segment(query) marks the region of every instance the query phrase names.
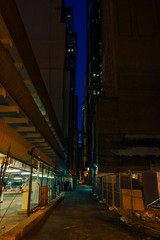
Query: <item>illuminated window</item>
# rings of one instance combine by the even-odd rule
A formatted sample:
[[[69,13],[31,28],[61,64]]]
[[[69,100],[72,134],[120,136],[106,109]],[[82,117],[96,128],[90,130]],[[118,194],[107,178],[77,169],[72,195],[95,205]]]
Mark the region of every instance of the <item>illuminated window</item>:
[[[96,90],[93,90],[93,95],[96,95]]]
[[[101,75],[97,74],[97,78],[98,77]]]
[[[97,95],[100,95],[100,91],[97,91]]]
[[[96,73],[93,73],[93,77],[97,76],[96,75]]]
[[[72,50],[68,49],[68,53],[69,52]]]
[[[138,174],[132,174],[132,179],[138,179]]]

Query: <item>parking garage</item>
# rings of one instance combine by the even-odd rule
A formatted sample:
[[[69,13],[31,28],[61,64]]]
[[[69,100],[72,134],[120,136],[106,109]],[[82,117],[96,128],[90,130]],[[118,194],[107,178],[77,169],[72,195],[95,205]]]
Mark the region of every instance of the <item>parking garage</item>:
[[[0,221],[5,221],[9,216],[12,221],[15,215],[23,215],[24,217],[28,216],[39,208],[44,206],[50,202],[54,199],[60,194],[63,189],[63,180],[62,174],[51,167],[34,158],[35,163],[33,167],[24,163],[13,158],[7,159],[7,155],[1,153],[0,156],[1,182],[3,182],[3,186],[2,191],[0,202]],[[6,169],[4,167],[5,163],[8,162]]]

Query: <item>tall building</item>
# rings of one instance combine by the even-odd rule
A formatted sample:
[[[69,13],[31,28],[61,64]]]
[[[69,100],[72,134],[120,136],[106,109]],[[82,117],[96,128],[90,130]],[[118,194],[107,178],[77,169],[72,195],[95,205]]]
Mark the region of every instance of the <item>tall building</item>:
[[[65,60],[65,38],[66,28],[65,23],[61,22],[62,8],[62,1],[55,0],[53,1],[47,0],[44,5],[44,1],[23,1],[16,0],[17,5],[25,28],[30,42],[44,82],[49,96],[53,107],[54,107],[56,116],[61,129],[61,131],[65,131],[64,116],[64,101],[66,101],[64,92],[70,90],[64,88],[67,86],[66,82],[69,79],[66,79],[64,62]]]
[[[70,70],[70,76],[71,80],[70,85],[70,89],[75,95],[76,79],[76,64],[77,46],[77,35],[74,31],[74,20],[73,16],[72,9],[71,7],[65,7],[64,10],[63,17],[66,24],[66,62],[66,68],[69,72]]]
[[[34,2],[22,1],[16,0],[24,24],[32,46],[35,56],[41,72],[42,77],[51,100],[51,102],[55,110],[55,114],[58,120],[59,125],[64,138],[64,145],[63,145],[68,163],[68,168],[73,159],[73,142],[75,132],[72,128],[75,120],[74,115],[75,103],[76,105],[75,96],[76,72],[77,35],[74,32],[74,22],[71,8],[65,8],[63,1],[55,0],[54,1],[48,0],[44,3],[43,1],[35,1]]]
[[[116,172],[130,169],[133,170],[139,170],[150,169],[155,167],[160,156],[160,152],[158,146],[160,138],[159,139],[160,128],[159,124],[160,114],[159,110],[160,104],[159,96],[160,92],[159,76],[160,74],[160,45],[159,36],[160,38],[159,18],[160,14],[157,1],[120,0],[116,1],[97,0],[93,1],[88,0],[88,36],[87,41],[88,45],[87,80],[87,88],[88,98],[86,103],[87,105],[89,148],[88,159],[91,155],[90,163],[98,166],[99,173],[110,172]],[[98,45],[98,40],[95,47],[101,52],[100,61],[96,66],[101,70],[98,73],[101,91],[92,92],[95,83],[93,74],[97,75],[97,71],[90,70],[92,65],[94,51],[91,47],[97,35],[101,38]],[[99,30],[91,31],[91,28],[96,24],[94,12],[96,8],[101,26],[101,33],[99,36]],[[94,97],[95,92],[96,94],[95,101],[91,101]],[[90,37],[91,33],[95,36]],[[96,7],[98,3],[99,7]]]
[[[77,161],[78,159],[77,164],[78,179],[81,181],[83,177],[83,165],[82,150],[83,150],[82,143],[83,145],[82,141],[83,143],[82,138],[82,133],[83,132],[79,131],[78,142],[78,154]]]
[[[1,11],[1,47],[3,52],[1,55],[2,63],[6,57],[5,69],[0,73],[2,74],[1,81],[1,90],[2,96],[1,103],[3,109],[5,106],[17,106],[14,110],[12,115],[12,110],[2,109],[1,113],[1,117],[10,125],[20,134],[26,137],[30,142],[34,143],[34,147],[41,146],[38,144],[45,142],[45,138],[53,150],[55,149],[56,155],[53,153],[53,159],[58,162],[58,158],[64,159],[64,155],[63,151],[64,141],[62,132],[60,114],[54,110],[52,95],[47,92],[45,85],[48,79],[47,76],[52,73],[48,64],[48,56],[44,50],[47,45],[45,39],[42,39],[42,35],[39,35],[38,27],[35,31],[36,20],[39,27],[38,21],[35,13],[35,19],[34,23],[27,26],[31,26],[30,32],[27,28],[28,32],[28,36],[20,16],[19,11],[22,13],[24,9],[22,11],[18,9],[14,1],[9,1],[8,3],[2,4]],[[32,14],[32,3],[29,4],[24,1],[24,5],[25,11],[23,15],[27,22]],[[26,116],[29,120],[23,119],[18,121],[16,118],[19,113],[18,117]],[[29,11],[27,16],[27,8],[25,4],[28,6]],[[48,146],[48,151],[52,151],[47,144],[45,145]],[[49,36],[44,31],[44,36]],[[13,73],[9,71],[12,67]],[[15,119],[8,119],[9,117],[13,117]],[[51,62],[56,62],[53,58]],[[12,14],[10,14],[11,8],[12,10]],[[33,44],[31,48],[30,42]],[[6,70],[6,74],[2,72]],[[42,22],[45,26],[45,21]],[[35,38],[38,37],[39,41]],[[35,53],[31,50],[34,49]],[[9,75],[6,75],[8,71]],[[59,116],[59,119],[55,116]],[[7,144],[5,148],[8,148]]]
[[[69,110],[71,87],[73,84],[73,74],[69,69],[74,67],[66,68],[66,25],[63,21],[63,1],[58,0],[34,1],[25,1],[14,0],[6,1],[0,0],[0,139],[0,197],[3,192],[3,186],[6,190],[18,187],[23,192],[28,194],[25,202],[22,193],[19,203],[16,207],[16,211],[25,210],[28,216],[33,208],[44,205],[53,200],[63,189],[63,183],[70,169],[66,170],[66,163],[68,151],[67,144],[70,139],[74,138],[75,145],[72,152],[73,159],[76,159],[76,145],[77,140],[75,131],[77,124],[77,99],[74,95],[74,107],[72,111]],[[70,136],[70,122],[74,120],[74,134]],[[72,168],[75,176],[75,161],[72,161]],[[70,60],[68,66],[72,65]]]
[[[85,85],[85,100],[84,109],[83,132],[83,142],[84,144],[83,153],[84,169],[90,166],[94,166],[96,161],[95,154],[95,139],[94,135],[95,129],[95,105],[97,101],[98,97],[102,96],[103,92],[101,77],[101,30],[100,26],[101,22],[100,15],[100,1],[94,0],[92,1],[88,0],[87,3],[87,69]]]
[[[88,158],[87,152],[88,148],[87,147],[87,113],[86,115],[87,111],[87,104],[86,106],[85,102],[86,101],[82,102],[82,129],[81,136],[82,140],[81,138],[82,156],[83,156],[82,159],[81,168],[81,172],[83,172],[87,166],[88,165],[87,156]],[[86,95],[85,96],[86,98]]]
[[[63,11],[63,17],[64,21],[66,24],[66,38],[65,59],[65,70],[69,72],[70,76],[69,98],[69,126],[68,147],[68,164],[70,171],[70,172],[73,176],[77,176],[77,159],[78,139],[78,128],[77,130],[78,122],[78,97],[77,97],[75,92],[76,86],[76,66],[77,46],[77,35],[74,31],[74,20],[73,16],[72,9],[71,7],[65,7]]]

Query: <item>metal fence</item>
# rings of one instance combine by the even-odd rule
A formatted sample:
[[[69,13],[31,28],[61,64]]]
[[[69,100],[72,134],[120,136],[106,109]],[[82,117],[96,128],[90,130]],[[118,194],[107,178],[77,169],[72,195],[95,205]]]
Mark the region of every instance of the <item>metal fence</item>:
[[[93,190],[94,195],[96,195],[100,202],[106,204],[107,208],[111,210],[115,210],[119,215],[121,220],[130,226],[134,227],[134,231],[137,231],[137,233],[145,234],[147,236],[155,237],[156,239],[160,239],[160,215],[159,208],[160,204],[155,206],[158,200],[160,203],[160,198],[156,199],[149,204],[148,201],[146,192],[145,188],[148,188],[149,186],[154,189],[153,184],[154,186],[153,176],[155,175],[157,181],[159,173],[154,172],[150,171],[152,174],[148,174],[149,171],[145,172],[149,175],[146,176],[149,177],[149,181],[144,179],[144,172],[133,173],[129,170],[126,172],[116,173],[110,174],[106,174],[102,176],[97,176],[94,181]],[[156,197],[154,191],[149,191],[149,195],[153,198]],[[146,186],[146,181],[148,184]]]
[[[132,174],[131,171],[127,171],[129,172],[124,172],[113,174],[107,174],[96,178],[95,181],[93,189],[94,189],[94,194],[96,194],[100,201],[102,201],[108,206],[116,206],[124,209],[135,210],[144,210],[144,203],[143,190],[141,178],[141,175],[137,173],[138,174]]]

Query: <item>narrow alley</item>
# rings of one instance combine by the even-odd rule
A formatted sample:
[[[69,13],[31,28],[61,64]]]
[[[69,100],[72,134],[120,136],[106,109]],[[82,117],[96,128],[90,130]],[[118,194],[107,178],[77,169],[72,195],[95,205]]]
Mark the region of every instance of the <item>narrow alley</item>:
[[[123,239],[128,240],[136,239],[128,229],[119,221],[118,217],[113,217],[109,211],[107,211],[105,207],[99,204],[97,199],[93,196],[92,192],[92,188],[87,186],[79,186],[75,191],[67,192],[64,199],[51,213],[44,223],[32,232],[24,240],[39,240],[43,239],[47,240],[49,239],[64,240],[112,240],[119,240]]]

